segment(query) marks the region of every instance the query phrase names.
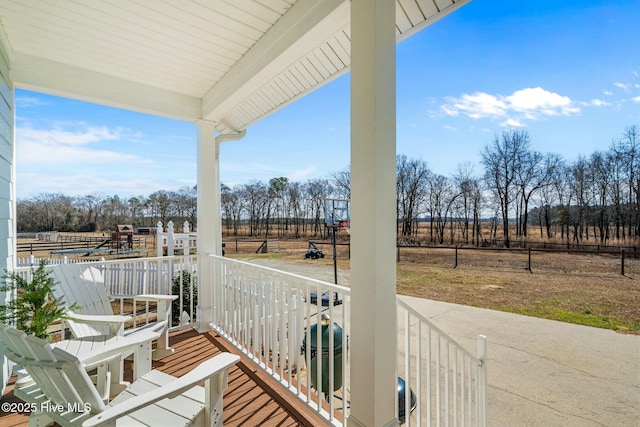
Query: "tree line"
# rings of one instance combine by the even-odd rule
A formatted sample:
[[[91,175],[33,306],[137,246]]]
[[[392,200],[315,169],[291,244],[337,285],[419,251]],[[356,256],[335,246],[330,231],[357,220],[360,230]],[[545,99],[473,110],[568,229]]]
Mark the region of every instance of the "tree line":
[[[603,243],[616,239],[620,241],[635,240],[640,234],[640,151],[637,126],[630,126],[604,150],[569,161],[554,153],[542,153],[531,149],[531,138],[525,130],[509,130],[496,135],[480,152],[482,170],[477,174],[470,164],[460,165],[451,177],[432,172],[424,160],[398,155],[396,165],[398,235],[403,242],[425,241],[438,244],[480,244],[498,239],[508,247],[512,238],[528,239],[533,225],[538,229],[540,237],[578,243],[591,239]],[[232,187],[221,184],[221,216],[224,234],[258,237],[324,237],[328,234],[324,224],[324,200],[328,198],[346,199],[350,198],[350,173],[347,167],[326,177],[299,182],[276,176],[267,182],[255,180]],[[137,227],[154,227],[159,220],[164,224],[171,220],[180,227],[185,220],[197,229],[197,192],[195,187],[185,187],[177,191],[158,191],[147,196],[125,198],[95,194],[79,197],[45,193],[17,202],[17,231],[87,231],[114,230],[117,224],[132,224]]]

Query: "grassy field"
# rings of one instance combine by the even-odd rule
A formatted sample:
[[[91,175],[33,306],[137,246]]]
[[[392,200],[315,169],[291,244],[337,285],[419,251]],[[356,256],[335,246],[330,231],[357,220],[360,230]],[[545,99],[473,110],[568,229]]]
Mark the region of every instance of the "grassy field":
[[[624,276],[620,274],[620,260],[612,257],[595,255],[574,255],[563,253],[533,253],[531,271],[528,270],[527,254],[502,251],[465,251],[459,255],[458,267],[453,268],[451,250],[423,250],[403,257],[398,265],[398,293],[527,315],[585,325],[611,329],[627,333],[640,333],[640,260],[626,260],[626,272]]]
[[[624,333],[640,334],[640,259],[628,258],[625,262],[625,275],[621,275],[621,261],[619,256],[532,252],[530,272],[528,253],[502,250],[459,250],[456,268],[455,250],[451,248],[421,248],[402,248],[397,266],[397,291],[401,294],[510,312],[614,330]],[[225,239],[227,257],[268,257],[288,262],[318,265],[332,265],[330,242],[317,245],[325,252],[326,258],[312,261],[303,259],[308,246],[308,240],[269,240],[268,253],[258,252],[261,242],[255,239],[250,241],[244,240]],[[338,245],[338,267],[349,270],[348,245]],[[35,254],[45,257],[49,254]]]
[[[532,252],[530,272],[528,252],[514,252],[503,250],[461,250],[458,254],[458,264],[455,268],[455,249],[403,248],[400,253],[400,260],[397,264],[397,292],[401,294],[504,311],[596,327],[611,329],[624,333],[640,334],[640,259],[625,259],[625,276],[621,275],[621,259],[615,256]],[[227,244],[228,257],[267,257],[293,263],[313,263],[317,265],[332,265],[330,243],[320,246],[327,257],[311,261],[303,259],[308,243],[305,241],[282,241],[278,243],[277,252],[255,255],[256,243],[239,244],[239,253],[235,253],[235,246]],[[348,250],[347,246],[338,246],[338,267],[349,269]]]

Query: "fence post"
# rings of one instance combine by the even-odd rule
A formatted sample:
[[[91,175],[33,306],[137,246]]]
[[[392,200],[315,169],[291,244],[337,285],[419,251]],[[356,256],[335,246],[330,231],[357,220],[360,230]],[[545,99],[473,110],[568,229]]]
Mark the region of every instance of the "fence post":
[[[625,276],[625,253],[624,249],[622,249],[621,254],[621,275]]]
[[[531,264],[531,249],[529,246],[528,251],[528,270],[531,274],[532,273]]]
[[[455,262],[454,269],[457,268],[458,264],[458,247],[456,244],[455,249]]]
[[[163,255],[163,238],[164,232],[163,225],[161,221],[158,221],[157,226],[156,224],[157,229],[156,234],[156,250],[157,248],[156,256],[158,257],[162,257]]]
[[[174,256],[175,246],[174,225],[173,221],[169,221],[167,224],[167,256]]]

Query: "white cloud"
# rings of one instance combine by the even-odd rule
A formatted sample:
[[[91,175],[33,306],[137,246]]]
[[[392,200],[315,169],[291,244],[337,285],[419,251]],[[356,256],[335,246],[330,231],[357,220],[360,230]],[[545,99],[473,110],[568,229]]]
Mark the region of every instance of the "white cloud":
[[[448,104],[443,105],[442,108],[446,115],[457,116],[460,112],[468,116],[475,119],[487,117],[495,117],[504,116],[506,113],[507,106],[502,98],[482,92],[477,92],[473,94],[464,94],[458,99],[451,97],[447,98]]]
[[[108,177],[95,174],[77,174],[67,175],[63,174],[29,173],[22,173],[18,171],[16,183],[17,193],[20,198],[27,198],[43,192],[52,192],[64,194],[70,196],[78,196],[94,194],[97,190],[101,193],[112,195],[116,194],[126,196],[143,193],[147,194],[160,189],[171,191],[177,189],[182,185],[175,182],[159,182],[152,179],[138,178],[117,178],[112,176]],[[46,182],[46,189],[42,185],[42,181]]]
[[[454,117],[459,115],[459,112],[454,108],[447,105],[443,105],[441,108],[445,114],[450,116],[454,116]]]
[[[525,125],[521,122],[518,120],[511,118],[510,118],[500,124],[503,127],[511,128],[524,127]]]
[[[524,120],[538,120],[549,117],[562,115],[566,116],[580,113],[580,110],[569,97],[565,96],[536,87],[518,90],[507,96],[498,94],[494,95],[482,92],[476,92],[472,94],[464,94],[458,98],[450,97],[446,98],[446,103],[441,106],[441,110],[447,115],[452,116],[463,114],[474,119],[488,118],[493,119],[503,119],[502,126],[519,127],[525,126]]]
[[[457,129],[456,127],[448,125],[443,125],[443,128],[450,131],[456,131]]]
[[[628,85],[624,83],[619,82],[615,82],[612,84],[617,87],[626,91],[630,90],[629,89],[629,85]]]
[[[308,167],[307,168],[294,171],[288,174],[287,177],[291,180],[295,181],[300,180],[306,178],[314,173],[318,168],[316,165],[312,165]]]
[[[18,108],[26,108],[36,106],[43,106],[48,104],[40,98],[27,96],[20,96],[15,98],[15,103]]]
[[[581,112],[578,107],[573,107],[570,97],[560,95],[556,93],[547,91],[539,87],[536,88],[528,88],[516,91],[510,96],[506,97],[510,106],[514,111],[523,112],[531,119],[535,119],[541,116],[569,115]]]
[[[636,103],[640,103],[640,96],[639,96],[632,98],[632,101]]]
[[[603,94],[607,96],[613,96],[613,93],[610,91],[603,91]]]
[[[591,101],[587,102],[581,102],[581,105],[588,106],[594,106],[598,107],[603,106],[609,106],[612,104],[611,103],[598,99],[592,99]]]
[[[134,155],[122,153],[109,149],[107,144],[119,141],[126,137],[126,132],[123,128],[109,129],[105,127],[86,127],[82,129],[70,131],[60,128],[41,130],[25,127],[19,127],[16,131],[16,143],[18,163],[23,161],[31,166],[35,164],[45,164],[50,165],[55,164],[59,166],[76,163],[90,163],[101,164],[121,162],[149,162]]]

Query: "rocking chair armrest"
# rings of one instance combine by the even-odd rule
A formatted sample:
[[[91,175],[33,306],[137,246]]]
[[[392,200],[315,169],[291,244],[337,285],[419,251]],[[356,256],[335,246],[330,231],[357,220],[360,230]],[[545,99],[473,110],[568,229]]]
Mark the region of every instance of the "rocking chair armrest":
[[[116,298],[114,299],[123,298],[129,298],[134,299],[140,301],[157,302],[166,301],[172,301],[177,299],[178,295],[151,294],[108,294],[109,298]]]
[[[131,398],[124,401],[118,405],[107,407],[106,410],[87,420],[83,423],[83,427],[93,427],[112,424],[117,419],[163,399],[175,397],[199,383],[225,371],[230,367],[234,365],[240,360],[239,356],[229,353],[223,353],[202,363],[190,372],[161,387]]]
[[[70,319],[78,322],[87,323],[105,324],[118,323],[123,323],[132,319],[132,316],[128,315],[100,315],[82,314],[71,311],[67,311],[67,315]]]
[[[105,324],[121,324],[133,319],[131,315],[96,315],[82,314],[71,311],[67,311],[67,317],[71,320],[82,323]]]
[[[160,337],[160,333],[147,330],[149,331],[141,331],[124,337],[122,336],[118,336],[108,339],[102,347],[84,354],[80,357],[80,361],[87,366],[91,366],[118,356],[135,349],[141,344],[154,341]]]
[[[173,295],[153,294],[142,294],[133,296],[134,299],[139,301],[160,302],[169,301],[173,301],[177,299],[179,295]]]

